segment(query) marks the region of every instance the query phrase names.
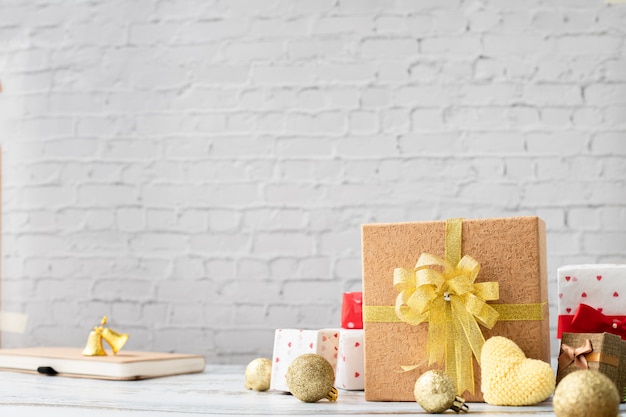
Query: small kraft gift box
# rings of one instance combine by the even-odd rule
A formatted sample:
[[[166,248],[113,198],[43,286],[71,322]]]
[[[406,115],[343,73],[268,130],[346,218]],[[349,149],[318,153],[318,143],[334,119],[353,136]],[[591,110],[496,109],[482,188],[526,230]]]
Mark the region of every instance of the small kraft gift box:
[[[365,399],[371,401],[414,401],[413,389],[416,379],[428,369],[443,369],[454,378],[458,393],[468,401],[482,401],[479,360],[481,346],[488,337],[499,335],[511,339],[522,349],[527,357],[550,362],[550,349],[545,232],[545,223],[537,217],[497,218],[362,225],[363,275],[363,311],[365,354]]]
[[[562,334],[561,345],[558,360],[558,367],[556,379],[557,384],[566,376],[572,372],[582,369],[597,370],[609,377],[615,384],[619,392],[623,394],[626,383],[626,344],[619,336],[608,333],[573,333],[565,332]]]
[[[561,339],[561,334],[565,332],[576,333],[599,333],[606,332],[618,335],[626,341],[626,265],[620,264],[584,264],[582,265],[568,265],[559,267],[557,272],[558,298],[558,312],[557,337]]]

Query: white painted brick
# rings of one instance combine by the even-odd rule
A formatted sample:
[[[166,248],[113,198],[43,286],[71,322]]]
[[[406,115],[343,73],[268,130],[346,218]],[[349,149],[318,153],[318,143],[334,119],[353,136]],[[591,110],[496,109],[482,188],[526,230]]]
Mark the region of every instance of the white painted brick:
[[[602,132],[597,134],[592,138],[591,145],[591,149],[594,154],[603,155],[610,155],[615,154],[626,155],[626,147],[624,147],[624,142],[626,139],[626,131],[619,132]]]
[[[335,142],[335,147],[337,154],[341,155],[347,158],[360,157],[366,156],[373,157],[379,157],[394,156],[398,154],[398,152],[395,139],[388,136],[377,136],[373,137],[367,137],[347,138],[339,140]]]
[[[480,33],[483,32],[487,32],[496,28],[500,22],[501,18],[500,14],[494,10],[478,10],[471,13],[468,17],[468,25],[471,31]]]
[[[371,57],[382,57],[403,58],[415,56],[418,51],[418,43],[415,39],[405,38],[371,38],[369,39],[364,39],[360,46],[360,52],[364,59]]]
[[[250,23],[248,34],[256,38],[283,38],[292,36],[297,37],[309,34],[310,30],[309,16],[306,17],[286,19],[282,18],[273,18],[253,19]],[[318,3],[323,4],[323,2]]]
[[[626,83],[619,84],[605,84],[607,85],[594,84],[589,86],[584,89],[585,102],[592,105],[626,104]]]
[[[589,253],[599,255],[618,255],[624,253],[626,250],[626,233],[622,231],[618,232],[592,233],[583,233],[583,248],[586,249]]]
[[[452,55],[456,57],[472,57],[480,55],[482,49],[480,38],[464,36],[462,37],[439,37],[427,38],[421,41],[421,45],[420,49],[421,53],[428,55],[438,55],[442,54],[447,55]]]
[[[118,205],[125,206],[137,204],[139,200],[139,194],[136,188],[132,186],[122,185],[105,184],[99,185],[94,184],[92,185],[85,185],[78,188],[77,193],[77,203],[82,206],[111,206]]]
[[[208,224],[209,230],[220,232],[236,232],[239,228],[240,221],[241,216],[237,213],[230,210],[211,210],[208,215]]]
[[[619,106],[611,106],[606,108],[603,113],[603,125],[611,127],[617,129],[622,129],[626,128],[626,119],[623,117],[626,113],[626,105],[621,105]]]
[[[198,234],[192,235],[189,239],[189,250],[195,254],[211,254],[212,257],[216,253],[226,254],[239,253],[239,254],[248,252],[251,246],[249,237],[242,233],[237,234],[219,233],[213,232],[209,234]],[[181,253],[183,246],[181,243]]]
[[[146,221],[145,211],[141,209],[137,208],[121,208],[116,211],[116,225],[118,229],[124,231],[133,232],[140,231],[145,229]]]
[[[308,305],[313,305],[323,303],[333,304],[337,298],[337,294],[341,294],[339,281],[333,281],[325,282],[322,286],[318,281],[314,280],[307,281],[303,280],[293,281],[295,280],[286,280],[283,285],[282,295],[284,300],[289,300],[295,303],[304,303]]]
[[[557,48],[554,39],[546,39],[542,36],[525,34],[500,35],[490,34],[483,37],[482,42],[483,52],[488,56],[503,56],[507,57],[520,56],[548,56],[554,53]]]
[[[299,255],[304,256],[312,254],[314,243],[313,237],[304,232],[279,232],[271,233],[261,232],[256,235],[253,244],[252,253],[257,254],[271,253],[285,255]]]
[[[311,83],[314,79],[314,73],[310,67],[304,66],[297,66],[273,65],[269,66],[265,65],[259,65],[254,67],[251,76],[252,80],[255,85],[297,85]]]
[[[410,106],[435,106],[444,105],[452,100],[456,99],[456,92],[453,88],[437,85],[418,85],[414,86],[404,86],[397,89],[393,94],[393,102],[403,105]]]
[[[540,117],[543,124],[550,127],[568,128],[572,125],[573,119],[573,113],[572,109],[568,108],[555,108],[545,107],[541,109],[541,113]]]
[[[170,253],[184,253],[189,246],[189,240],[187,236],[181,234],[158,232],[142,232],[135,235],[135,236],[130,243],[132,249],[139,252]]]
[[[20,206],[45,208],[62,207],[76,203],[76,190],[72,187],[61,187],[52,185],[50,186],[46,186],[26,187],[21,190],[20,195]]]
[[[443,114],[442,110],[438,109],[432,109],[426,108],[420,109],[418,108],[412,112],[412,126],[413,130],[420,132],[421,131],[427,131],[438,130],[442,129],[444,125]]]
[[[519,101],[520,95],[520,91],[519,87],[513,84],[487,84],[485,85],[480,84],[476,85],[465,85],[460,90],[460,100],[464,105],[509,105]],[[450,100],[447,97],[445,99]]]
[[[213,86],[222,87],[225,85],[240,85],[246,83],[251,76],[252,69],[246,66],[226,65],[221,65],[219,66],[203,66],[199,68],[194,68],[191,72],[191,78],[196,82],[204,86]],[[271,83],[271,76],[274,75],[270,70],[265,72],[261,72],[261,79],[267,83]]]
[[[340,57],[349,52],[344,42],[340,40],[330,39],[315,39],[311,40],[307,39],[297,40],[289,42],[288,51],[289,56],[295,60],[334,57]]]
[[[213,256],[208,259],[204,259],[204,264],[206,273],[208,278],[217,281],[225,281],[230,279],[234,277],[236,273],[236,267],[235,262],[231,259],[220,259]]]
[[[279,59],[285,55],[285,48],[283,42],[271,41],[255,41],[251,42],[228,42],[222,50],[223,57],[227,60],[248,62],[252,60],[257,61],[274,61]]]
[[[382,62],[377,66],[377,70],[376,72],[378,81],[384,83],[394,83],[398,84],[407,83],[410,79],[410,73],[408,69],[402,66],[397,65],[397,63],[389,62]]]
[[[349,34],[356,32],[359,33],[370,33],[374,25],[373,18],[368,16],[363,17],[346,15],[347,16],[329,16],[320,18],[315,24],[313,30],[314,34],[326,35]]]
[[[378,131],[378,127],[379,123],[376,113],[369,111],[357,111],[349,113],[349,132],[352,134],[372,134]]]
[[[428,155],[436,154],[445,155],[452,151],[456,153],[463,150],[463,144],[457,134],[451,133],[414,133],[410,134],[402,135],[398,140],[399,147],[401,154],[405,156]]]
[[[526,86],[523,91],[523,101],[528,104],[541,106],[544,105],[561,105],[570,106],[582,104],[582,95],[580,87],[574,86],[555,85],[545,84],[536,84]]]
[[[589,140],[588,136],[582,133],[565,131],[556,133],[528,133],[526,136],[526,143],[528,152],[532,154],[551,155],[576,155],[586,153],[589,147]]]
[[[566,36],[560,37],[557,41],[556,47],[559,54],[567,56],[568,55],[597,55],[607,57],[619,57],[619,48],[621,41],[620,37],[613,36],[587,35],[578,36]]]
[[[410,110],[405,108],[390,108],[392,109],[383,110],[380,115],[382,132],[387,133],[403,133],[410,130],[411,122],[411,117]]]
[[[605,67],[606,65],[606,76],[608,81],[626,82],[626,59],[617,59],[606,62]]]
[[[506,59],[500,58],[487,57],[485,58],[480,58],[476,61],[474,73],[475,78],[479,80],[500,80],[508,82],[513,81],[523,81],[533,76],[536,71],[536,65],[530,63],[526,60],[521,59],[518,57],[507,57]],[[540,66],[542,64],[536,64]]]
[[[364,63],[359,64],[345,63],[336,64],[332,63],[327,64],[316,66],[316,76],[322,83],[358,83],[362,84],[374,81],[376,73],[375,66]]]

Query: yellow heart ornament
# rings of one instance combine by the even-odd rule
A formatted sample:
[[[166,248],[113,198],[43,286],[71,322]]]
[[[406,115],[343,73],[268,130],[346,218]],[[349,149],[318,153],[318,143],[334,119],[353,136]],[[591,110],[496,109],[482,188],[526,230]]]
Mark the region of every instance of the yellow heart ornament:
[[[500,336],[494,336],[486,341],[481,351],[481,372],[482,390],[485,402],[492,405],[515,406],[533,405],[545,400],[554,392],[556,381],[555,375],[550,365],[544,361],[527,358],[522,350],[510,339]]]

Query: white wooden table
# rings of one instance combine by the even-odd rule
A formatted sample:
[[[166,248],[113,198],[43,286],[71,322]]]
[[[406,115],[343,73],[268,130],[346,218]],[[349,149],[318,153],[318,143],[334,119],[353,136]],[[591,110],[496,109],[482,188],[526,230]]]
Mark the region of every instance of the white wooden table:
[[[363,392],[339,391],[339,400],[333,404],[325,400],[311,404],[303,403],[290,395],[274,392],[258,392],[246,390],[243,386],[245,366],[208,366],[204,373],[169,377],[140,381],[106,381],[4,372],[0,372],[0,416],[18,417],[23,416],[67,417],[82,416],[178,416],[201,415],[212,416],[311,415],[338,416],[426,414],[416,403],[385,403],[364,401]],[[554,415],[550,402],[531,407],[498,407],[474,403],[470,404],[470,414],[485,414],[490,416],[531,415]],[[626,413],[626,405],[621,405],[619,413]]]

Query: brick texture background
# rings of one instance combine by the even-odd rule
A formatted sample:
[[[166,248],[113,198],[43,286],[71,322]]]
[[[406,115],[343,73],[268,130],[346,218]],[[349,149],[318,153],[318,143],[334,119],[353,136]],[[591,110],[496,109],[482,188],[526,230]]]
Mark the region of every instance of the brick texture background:
[[[338,325],[341,292],[361,289],[360,223],[539,214],[547,223],[551,303],[554,321],[556,267],[570,262],[626,262],[626,4],[591,0],[517,1],[499,0],[140,0],[134,1],[0,0],[0,143],[3,149],[2,309],[30,315],[26,334],[3,334],[4,347],[44,344],[81,346],[103,313],[110,316],[111,328],[131,333],[130,348],[203,353],[210,362],[235,363],[270,355],[275,327],[315,328]]]

